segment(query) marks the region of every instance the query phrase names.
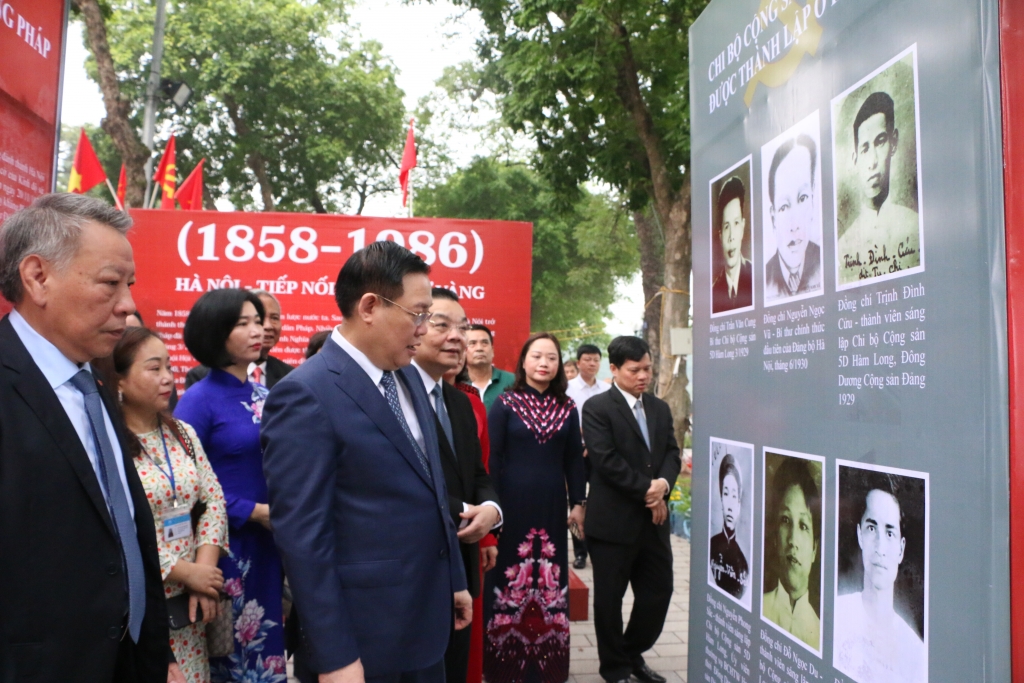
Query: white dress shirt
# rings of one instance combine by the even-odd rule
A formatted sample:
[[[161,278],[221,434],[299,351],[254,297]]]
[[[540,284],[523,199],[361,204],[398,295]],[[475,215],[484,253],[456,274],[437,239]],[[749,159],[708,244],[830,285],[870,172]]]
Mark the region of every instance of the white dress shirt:
[[[361,367],[381,393],[386,398],[385,390],[380,384],[383,377],[384,371],[373,364],[366,355],[345,338],[336,326],[330,338],[337,344]],[[395,381],[400,405],[410,431],[423,453],[427,453],[424,437],[407,388],[395,372]]]
[[[105,499],[110,496],[103,486],[104,478],[99,469],[103,467],[86,408],[84,395],[69,381],[82,369],[92,372],[88,362],[81,367],[66,357],[58,348],[32,328],[16,309],[9,316],[11,324],[19,338],[55,393],[80,439],[98,480]],[[127,483],[122,452],[118,435],[103,404],[104,423],[115,458],[120,480],[133,519],[135,512],[133,500]]]
[[[263,386],[267,386],[267,379],[266,375],[267,369],[267,363],[265,359],[264,361],[260,363],[250,362],[247,368],[248,380]],[[259,367],[260,373],[260,377],[258,382],[254,376],[254,370]]]
[[[593,385],[588,385],[581,375],[579,375],[568,382],[566,393],[574,402],[581,415],[584,404],[588,399],[607,391],[611,388],[611,384],[606,382],[595,379]]]
[[[436,414],[438,410],[434,397],[431,393],[439,383],[435,380],[414,361],[413,365],[417,371],[422,380],[430,402]],[[493,501],[484,501],[479,505],[495,507],[499,514],[498,522],[493,525],[492,529],[498,528],[502,524],[503,514],[501,508]],[[461,529],[466,527],[471,521],[463,518],[459,527]],[[463,513],[469,510],[470,505],[463,501]],[[455,444],[450,445],[454,453]]]

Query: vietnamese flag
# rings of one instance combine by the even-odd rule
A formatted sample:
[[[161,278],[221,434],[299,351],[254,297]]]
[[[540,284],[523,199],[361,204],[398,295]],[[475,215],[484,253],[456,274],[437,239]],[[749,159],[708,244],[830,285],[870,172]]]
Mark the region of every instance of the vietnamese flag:
[[[403,199],[403,207],[407,205],[407,201],[409,186],[409,174],[412,168],[417,167],[417,158],[413,123],[415,119],[410,119],[410,123],[402,159],[399,176]]]
[[[75,153],[69,177],[68,192],[82,194],[107,179],[106,174],[89,140],[83,126],[81,130],[79,141]]]
[[[174,196],[183,210],[203,210],[203,193],[204,189],[203,174],[203,165],[206,159],[203,158],[177,190]]]
[[[177,179],[175,159],[176,155],[176,149],[175,136],[171,135],[156,171],[153,177],[153,181],[157,182],[160,189],[160,209],[175,209],[175,201],[174,201]]]
[[[117,200],[119,204],[119,208],[124,209],[127,189],[126,167],[122,163],[116,193]]]

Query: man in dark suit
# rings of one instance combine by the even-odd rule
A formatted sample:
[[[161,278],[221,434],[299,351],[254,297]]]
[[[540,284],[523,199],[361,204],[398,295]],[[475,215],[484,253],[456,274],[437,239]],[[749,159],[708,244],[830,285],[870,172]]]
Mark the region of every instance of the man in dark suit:
[[[466,347],[466,333],[469,323],[456,295],[448,289],[435,287],[432,291],[433,303],[427,331],[417,349],[412,366],[403,370],[411,382],[422,381],[435,412],[438,437],[448,494],[450,514],[456,526],[470,593],[474,599],[481,593],[479,540],[500,524],[501,514],[497,494],[483,463],[475,416],[469,399],[459,390],[443,381],[445,372],[458,368]],[[453,630],[445,657],[447,683],[465,683],[469,661],[471,629]]]
[[[317,354],[277,384],[265,402],[261,431],[273,529],[302,621],[302,646],[311,670],[318,673],[320,683],[376,681],[391,683],[444,683],[444,655],[452,626],[463,629],[472,619],[472,604],[449,505],[432,406],[421,382],[411,382],[398,370],[410,364],[426,328],[431,302],[429,267],[418,257],[393,242],[375,242],[352,255],[339,272],[335,296],[344,320]]]
[[[136,279],[132,250],[125,236],[132,223],[128,215],[92,198],[58,193],[42,197],[0,225],[0,291],[15,309],[0,322],[0,521],[0,681],[159,683],[184,680],[171,655],[166,609],[153,520],[144,490],[128,453],[123,422],[108,390],[97,383],[88,362],[109,355],[125,330],[125,319],[135,308],[129,289]]]
[[[751,306],[753,297],[752,276],[752,263],[743,255],[743,250],[746,232],[746,191],[742,180],[737,176],[732,176],[723,183],[716,206],[719,218],[718,234],[723,260],[723,267],[716,276],[712,286],[712,313],[718,313]]]
[[[282,328],[280,305],[275,296],[264,290],[253,290],[262,303],[266,314],[263,321],[264,332],[260,358],[247,369],[250,381],[263,385],[269,389],[273,388],[277,382],[295,368],[281,360],[269,355],[270,352],[280,339]],[[186,373],[185,390],[209,374],[209,368],[203,365],[198,365]]]
[[[674,434],[672,413],[664,401],[645,393],[653,373],[648,344],[638,337],[618,337],[609,344],[608,357],[615,383],[614,388],[587,401],[583,411],[583,433],[593,465],[586,519],[586,532],[593,567],[594,587],[594,616],[601,676],[611,683],[628,681],[631,674],[644,683],[664,683],[666,679],[646,666],[642,654],[654,645],[662,630],[673,590],[672,560],[667,505],[668,496],[681,468],[680,452]],[[634,603],[628,626],[623,633],[622,600],[628,584],[632,587]]]

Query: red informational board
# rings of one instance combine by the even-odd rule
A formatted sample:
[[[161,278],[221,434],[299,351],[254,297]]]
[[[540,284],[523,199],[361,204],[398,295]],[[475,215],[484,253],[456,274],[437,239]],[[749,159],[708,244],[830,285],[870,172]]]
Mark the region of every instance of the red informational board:
[[[1003,116],[1005,229],[1007,246],[1007,279],[1008,351],[1010,430],[1011,626],[1012,680],[1016,683],[1024,683],[1024,361],[1024,234],[1024,80],[1020,76],[1020,70],[1024,65],[1024,4],[1018,0],[1001,0],[1000,5],[1000,19],[1001,79]]]
[[[0,223],[16,210],[31,203],[35,198],[53,190],[60,119],[59,111],[68,5],[67,0],[0,0]]]
[[[431,282],[457,292],[471,322],[486,324],[495,334],[496,366],[513,369],[521,344],[529,334],[532,261],[532,226],[528,223],[442,219],[399,219],[310,214],[132,210],[135,225],[131,234],[138,279],[132,295],[148,326],[161,334],[170,350],[179,383],[195,362],[182,343],[182,330],[190,308],[202,293],[216,288],[237,287],[270,290],[282,304],[283,331],[273,355],[293,365],[300,364],[310,336],[317,331],[333,327],[341,321],[334,299],[334,287],[339,269],[353,252],[375,240],[393,240],[419,254],[431,267]]]

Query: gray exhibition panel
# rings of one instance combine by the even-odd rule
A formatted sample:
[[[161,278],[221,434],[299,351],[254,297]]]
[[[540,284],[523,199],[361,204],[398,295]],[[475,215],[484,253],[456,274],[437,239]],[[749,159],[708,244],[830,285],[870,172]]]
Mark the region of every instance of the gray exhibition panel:
[[[1010,680],[1009,549],[1006,312],[997,0],[714,0],[690,29],[693,200],[694,436],[689,678],[690,682],[972,682]]]

